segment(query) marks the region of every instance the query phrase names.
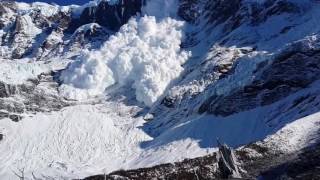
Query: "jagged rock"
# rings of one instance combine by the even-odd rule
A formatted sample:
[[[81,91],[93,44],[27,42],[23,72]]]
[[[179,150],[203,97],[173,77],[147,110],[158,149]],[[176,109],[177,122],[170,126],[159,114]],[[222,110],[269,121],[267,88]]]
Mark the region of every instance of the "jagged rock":
[[[320,145],[318,144],[313,147],[306,149],[295,158],[291,161],[285,162],[279,165],[265,171],[261,173],[259,177],[262,179],[274,179],[274,180],[293,179],[301,180],[308,179],[319,179],[320,177]]]
[[[320,175],[320,171],[317,170],[320,168],[319,150],[320,144],[318,143],[310,147],[306,148],[299,152],[291,153],[287,154],[277,149],[271,149],[263,143],[258,142],[247,145],[243,148],[236,151],[237,157],[240,157],[241,164],[241,168],[245,169],[245,173],[242,173],[242,177],[246,179],[273,179],[277,180],[284,179],[317,179]],[[257,155],[252,155],[251,153],[255,154]]]
[[[22,116],[17,115],[13,114],[11,115],[9,115],[9,117],[12,121],[17,122],[21,120],[22,118]]]
[[[163,164],[148,168],[144,168],[133,170],[121,170],[113,172],[109,174],[93,176],[85,178],[85,180],[118,180],[159,179],[193,180],[222,179],[255,179],[259,178],[264,179],[273,179],[277,180],[284,179],[318,179],[320,176],[320,162],[319,155],[320,151],[319,144],[305,149],[297,155],[293,154],[286,154],[276,149],[270,149],[262,142],[258,142],[247,145],[240,149],[234,151],[235,155],[230,155],[234,152],[228,146],[221,145],[218,153],[214,153],[210,155],[192,159],[188,159],[183,161],[172,164]],[[228,171],[227,176],[221,172],[221,168],[218,165],[221,156],[228,157],[234,160],[226,162],[226,158],[222,159],[226,164],[221,167],[224,167],[230,163],[236,165],[235,154],[241,161],[240,166],[235,166],[237,170],[239,168],[243,169],[235,176],[230,177],[230,171]],[[253,152],[258,153],[255,157],[251,157]],[[231,168],[231,172],[235,169]],[[226,168],[229,169],[230,165]]]
[[[208,1],[206,5],[207,14],[206,15],[211,23],[219,24],[228,20],[230,22],[227,24],[233,24],[233,27],[239,26],[244,19],[249,19],[252,24],[256,25],[265,21],[271,16],[276,15],[283,13],[296,13],[300,11],[299,7],[295,4],[286,0],[282,0],[276,1],[272,0],[268,0],[263,3],[253,1],[245,2],[247,1],[237,0],[231,2],[223,0],[213,1]]]
[[[11,85],[1,82],[0,83],[0,98],[8,97],[16,93],[16,86]]]
[[[144,168],[133,170],[122,170],[116,171],[106,175],[99,175],[86,178],[84,180],[106,180],[104,179],[111,180],[137,180],[141,179],[150,180],[156,179],[161,180],[173,179],[178,180],[193,180],[217,179],[221,178],[219,171],[217,167],[217,163],[216,154],[207,156],[193,159],[187,159],[183,161],[172,164],[164,164],[148,168]]]
[[[225,144],[221,144],[218,140],[219,147],[218,158],[218,163],[220,171],[221,175],[222,173],[222,178],[228,179],[229,178],[241,178],[241,176],[239,172],[237,159],[236,158],[232,149]]]
[[[100,47],[109,37],[110,36],[110,32],[108,30],[96,23],[89,23],[91,24],[87,24],[80,27],[74,32],[69,41],[64,48],[65,53],[67,51],[72,52],[70,51],[75,51],[75,49],[81,49],[88,48],[88,45],[90,45],[89,48],[96,49]]]
[[[145,0],[122,0],[118,3],[112,4],[106,1],[102,1],[96,6],[90,6],[84,9],[79,17],[73,15],[72,11],[60,10],[49,16],[42,14],[40,10],[36,7],[30,7],[30,11],[23,11],[23,13],[17,13],[18,7],[14,2],[5,1],[0,3],[0,26],[4,31],[0,38],[0,43],[5,49],[5,53],[0,55],[4,58],[12,59],[18,59],[28,57],[33,57],[38,60],[45,60],[51,57],[60,56],[69,52],[80,53],[82,49],[95,49],[100,48],[101,44],[109,38],[111,31],[116,31],[132,17],[141,12],[141,8]],[[78,29],[95,22],[98,26],[88,31],[80,33]],[[10,14],[10,18],[6,16]]]
[[[19,115],[13,114],[7,113],[9,112],[4,112],[0,111],[0,120],[4,118],[8,118],[15,122],[16,122],[20,121],[23,117]]]
[[[97,23],[100,25],[112,30],[116,31],[117,30],[124,24],[129,20],[129,18],[141,12],[141,8],[143,4],[143,0],[120,0],[120,2],[116,4],[110,4],[110,3],[106,1],[102,1],[97,5],[99,6],[94,6],[85,8],[81,15],[79,19],[74,19],[72,23],[74,27],[78,27],[85,24],[92,23]]]
[[[208,1],[206,5],[205,9],[207,13],[205,16],[208,17],[209,22],[213,23],[214,22],[216,23],[214,24],[219,24],[226,21],[226,20],[230,18],[234,18],[236,15],[235,11],[236,12],[240,9],[241,5],[241,0],[228,1],[222,0],[219,0],[215,1]]]
[[[24,84],[18,85],[12,85],[0,82],[0,109],[3,111],[0,111],[0,119],[9,118],[13,121],[17,122],[23,119],[22,113],[26,113],[58,111],[64,107],[68,106],[73,103],[64,100],[62,97],[60,97],[57,91],[58,83],[54,82],[53,77],[48,74],[43,74],[39,76],[39,79],[30,80]],[[51,89],[55,94],[50,93],[46,93],[41,87],[46,83],[46,90]]]
[[[201,14],[199,6],[199,0],[180,0],[179,4],[178,15],[186,21],[188,22],[195,23],[197,19],[198,18],[199,18]]]
[[[311,49],[306,51],[295,49],[295,50],[282,53],[273,60],[271,64],[266,66],[263,62],[256,71],[255,80],[253,80],[251,84],[247,85],[240,89],[226,96],[220,96],[214,95],[209,98],[200,106],[199,111],[200,113],[207,112],[217,115],[226,116],[236,113],[252,109],[259,106],[263,106],[271,104],[284,98],[293,93],[306,87],[310,84],[319,79],[320,71],[320,51]]]

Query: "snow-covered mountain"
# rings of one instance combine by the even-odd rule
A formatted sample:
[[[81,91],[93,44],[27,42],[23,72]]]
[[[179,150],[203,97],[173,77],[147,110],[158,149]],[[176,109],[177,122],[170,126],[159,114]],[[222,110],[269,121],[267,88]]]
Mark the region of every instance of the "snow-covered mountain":
[[[0,179],[71,179],[111,173],[107,178],[114,179],[120,178],[139,179],[143,176],[147,179],[194,179],[199,178],[208,179],[225,177],[219,160],[217,139],[234,148],[240,171],[238,175],[247,178],[315,178],[320,175],[313,167],[320,167],[319,156],[312,156],[310,163],[301,159],[318,153],[320,118],[320,2],[315,0],[235,0],[231,1],[221,0],[94,0],[82,6],[59,6],[54,4],[38,3],[27,4],[10,1],[0,1]],[[292,172],[298,165],[306,168]],[[145,168],[131,171],[116,171],[136,168]],[[93,176],[103,179],[107,176]],[[180,162],[172,165],[166,163]]]

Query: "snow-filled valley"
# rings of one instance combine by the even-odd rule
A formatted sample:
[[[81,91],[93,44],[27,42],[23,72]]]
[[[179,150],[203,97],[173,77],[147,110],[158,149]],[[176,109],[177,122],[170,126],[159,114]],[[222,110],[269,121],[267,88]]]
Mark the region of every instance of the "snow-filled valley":
[[[108,174],[114,171],[150,167],[161,164],[179,162],[187,158],[204,157],[218,150],[217,138],[238,151],[244,150],[257,159],[247,161],[258,161],[261,156],[267,157],[267,153],[258,151],[250,146],[263,148],[283,155],[298,154],[320,142],[320,23],[320,3],[312,0],[240,1],[227,2],[222,0],[149,0],[145,1],[107,0],[94,0],[82,6],[62,6],[39,3],[30,4],[5,1],[0,4],[0,179],[79,179],[99,174]],[[165,172],[159,172],[155,179],[165,178]],[[265,164],[261,163],[258,169],[267,170]],[[248,162],[242,159],[239,166]],[[247,170],[240,172],[245,176]]]

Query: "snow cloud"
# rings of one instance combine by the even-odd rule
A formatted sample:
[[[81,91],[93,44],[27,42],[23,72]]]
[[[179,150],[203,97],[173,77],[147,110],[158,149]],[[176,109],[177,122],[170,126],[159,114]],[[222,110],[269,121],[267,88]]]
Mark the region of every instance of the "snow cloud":
[[[177,15],[178,8],[179,4],[179,0],[148,0],[146,6],[143,7],[142,10],[143,13],[148,15],[150,16],[154,16],[160,19],[162,18],[169,17],[176,17]]]
[[[104,44],[100,50],[91,52],[86,52],[79,60],[72,62],[62,74],[61,79],[64,83],[60,88],[61,93],[68,98],[83,100],[91,96],[102,94],[106,88],[114,84],[118,84],[119,86],[130,85],[135,91],[136,99],[150,107],[164,92],[171,81],[178,77],[183,70],[182,64],[189,58],[190,53],[181,50],[180,46],[183,35],[182,29],[185,23],[169,18],[164,18],[158,22],[154,16],[145,16],[137,19],[132,19]]]

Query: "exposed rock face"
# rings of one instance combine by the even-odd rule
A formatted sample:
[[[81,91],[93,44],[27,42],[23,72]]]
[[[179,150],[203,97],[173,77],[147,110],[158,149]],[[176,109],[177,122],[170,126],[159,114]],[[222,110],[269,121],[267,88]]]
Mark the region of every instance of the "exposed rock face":
[[[73,23],[78,24],[77,26],[86,24],[91,23],[98,23],[98,24],[107,28],[111,30],[116,31],[124,24],[129,20],[129,18],[141,12],[141,8],[144,0],[119,0],[121,1],[116,4],[111,4],[106,1],[101,1],[101,2],[98,6],[94,6],[85,8],[81,15],[79,19],[74,19]]]
[[[116,31],[132,17],[141,12],[141,8],[143,4],[143,0],[123,0],[114,4],[106,1],[102,1],[96,6],[90,6],[84,9],[79,17],[73,15],[72,9],[66,10],[60,9],[53,5],[48,5],[44,7],[39,7],[36,5],[30,6],[28,10],[20,10],[16,3],[7,1],[0,2],[0,28],[4,30],[0,35],[0,43],[1,47],[0,52],[1,57],[11,59],[19,59],[27,57],[35,58],[39,60],[43,60],[63,55],[70,52],[74,54],[79,54],[82,49],[95,49],[100,47],[103,42],[107,40],[110,35]],[[88,26],[92,23],[97,24],[93,29],[83,30],[83,26]],[[57,11],[52,14],[46,14],[41,11],[41,8],[52,8],[44,11]]]
[[[189,22],[194,23],[200,20],[201,16],[204,16],[207,21],[207,25],[212,26],[217,26],[225,23],[224,29],[227,34],[241,25],[245,22],[248,22],[252,25],[257,25],[264,22],[272,16],[281,14],[286,13],[296,13],[302,10],[298,6],[290,1],[284,0],[275,1],[273,0],[268,0],[263,2],[253,1],[236,0],[232,1],[218,0],[213,1],[207,0],[181,0],[180,2],[178,14],[185,20]]]
[[[184,144],[186,139],[192,141],[185,150],[190,151],[199,148],[203,152],[216,146],[212,140],[221,135],[233,143],[234,148],[250,143],[235,150],[220,144],[219,151],[206,156],[174,163],[133,170],[119,170],[106,175],[93,176],[86,179],[199,179],[244,178],[253,179],[259,177],[270,179],[319,179],[319,145],[310,149],[310,142],[317,138],[305,139],[298,139],[298,143],[303,142],[304,151],[293,152],[280,149],[288,144],[276,140],[269,144],[263,141],[252,143],[266,138],[281,129],[285,124],[289,124],[298,119],[320,111],[320,90],[316,83],[320,83],[320,48],[318,20],[320,16],[319,6],[309,6],[316,1],[268,0],[259,1],[247,0],[180,0],[178,15],[187,22],[186,37],[180,47],[193,50],[193,55],[183,66],[184,72],[168,86],[163,98],[156,102],[151,109],[142,107],[136,101],[129,89],[124,88],[115,93],[117,97],[91,99],[87,102],[68,101],[60,96],[58,90],[60,80],[53,79],[56,73],[40,75],[36,78],[18,84],[0,82],[0,121],[4,119],[13,124],[25,123],[23,118],[29,116],[33,121],[33,115],[39,112],[43,113],[60,110],[64,107],[82,103],[92,107],[97,102],[106,104],[98,110],[103,114],[123,107],[125,111],[117,111],[109,118],[119,118],[120,124],[114,123],[121,131],[127,127],[131,128],[126,133],[136,129],[136,125],[121,121],[128,117],[131,119],[144,117],[147,122],[138,130],[149,138],[134,155],[129,154],[122,156],[127,146],[117,134],[115,142],[121,145],[119,157],[137,161],[149,156],[159,153],[175,156],[171,151],[166,149],[168,144],[174,148],[176,142]],[[42,12],[40,8],[30,6],[27,11],[20,11],[15,2],[0,2],[0,58],[7,60],[26,58],[37,60],[60,62],[64,60],[73,60],[84,49],[90,50],[97,49],[131,17],[140,12],[145,0],[119,0],[118,5],[102,1],[96,6],[87,6],[78,18],[72,14],[72,9],[64,10],[60,9],[49,15]],[[91,164],[80,164],[87,166],[80,170],[75,166],[57,162],[44,173],[36,172],[44,177],[47,172],[76,175],[74,170],[92,172],[86,168],[96,167],[97,158],[83,150]],[[97,146],[90,146],[89,139],[71,151],[77,153],[84,143],[89,150],[100,148],[101,141],[95,141]],[[246,128],[246,124],[241,124],[246,117],[250,120],[248,132],[244,137],[237,138]],[[66,130],[70,130],[79,118],[69,124],[58,121],[55,127],[69,126]],[[70,131],[70,137],[84,137],[80,131]],[[8,138],[6,131],[0,130],[0,140]],[[68,161],[69,146],[65,146],[63,150]],[[55,136],[56,129],[54,128],[47,137]],[[116,159],[118,166],[128,163]],[[91,120],[93,112],[88,112],[89,116],[83,118]],[[89,121],[94,131],[98,129],[95,124]],[[29,167],[28,171],[34,176],[33,167]],[[63,143],[70,143],[68,134]],[[41,157],[30,162],[36,162],[46,158]],[[105,137],[105,130],[100,135],[95,137]],[[116,105],[106,103],[117,100]],[[190,157],[187,152],[180,157]],[[51,159],[45,159],[44,167]],[[41,165],[34,169],[42,171]],[[105,164],[101,163],[99,168],[103,169]],[[293,127],[290,131],[301,130]],[[289,132],[285,140],[291,138]],[[80,67],[79,74],[85,68]],[[259,117],[260,110],[264,117]],[[35,154],[32,148],[29,153]],[[220,133],[220,126],[224,128]],[[64,120],[71,119],[66,116]]]
[[[225,48],[221,47],[216,49],[206,57],[205,61],[202,62],[200,67],[201,71],[202,75],[198,81],[197,86],[206,86],[217,80],[222,79],[229,75],[233,73],[233,66],[237,59],[252,51],[252,48]],[[187,90],[183,89],[182,92],[175,94],[169,94],[163,99],[161,103],[165,106],[169,108],[174,108],[178,106],[184,102],[182,102],[190,97],[194,97],[200,93],[195,91],[194,89]]]
[[[284,163],[265,171],[261,173],[260,177],[264,179],[273,179],[277,180],[284,179],[295,179],[299,180],[310,179],[319,179],[320,177],[320,146],[319,144],[311,148],[307,149],[296,157],[294,160]]]
[[[16,93],[16,86],[13,86],[0,82],[0,98],[9,97],[11,95]]]
[[[212,52],[216,56],[208,57],[198,68],[192,67],[186,73],[193,74],[192,76],[197,76],[191,71],[201,68],[202,77],[196,81],[190,81],[189,84],[178,88],[174,87],[172,91],[182,91],[167,94],[162,101],[163,105],[169,108],[177,108],[184,105],[193,103],[198,104],[197,100],[193,99],[198,97],[198,94],[211,88],[209,84],[213,84],[217,81],[224,78],[233,73],[239,59],[245,55],[254,53],[257,49],[257,43],[262,40],[264,34],[255,35],[256,30],[245,32],[251,35],[243,34],[241,31],[249,27],[253,29],[262,25],[272,18],[276,18],[285,14],[291,18],[290,16],[294,17],[306,9],[296,3],[284,0],[274,1],[265,1],[261,2],[253,1],[241,1],[243,0],[229,2],[224,0],[208,1],[187,0],[185,1],[180,1],[179,14],[183,19],[191,23],[199,24],[205,21],[205,25],[199,25],[203,29],[187,34],[186,42],[182,44],[184,47],[197,46],[201,41],[196,38],[203,35],[201,31],[205,31],[204,36],[213,32],[214,36],[212,39],[213,45],[208,54]],[[291,93],[266,92],[262,105],[270,104],[280,99],[277,96],[285,97]],[[221,101],[222,96],[215,97],[215,95],[211,95],[205,103],[199,102],[204,105],[199,109],[201,113],[205,111],[208,102],[217,101]],[[256,100],[251,97],[242,102],[249,100],[244,106],[257,107]],[[235,44],[237,46],[252,47],[249,49],[244,49],[238,48],[239,51],[232,54],[228,51],[232,50]],[[239,92],[238,94],[234,94],[234,99],[230,99],[230,102],[234,100],[241,99],[247,94],[243,92]],[[221,106],[222,103],[218,103],[216,107],[224,110],[222,111],[229,111],[230,103],[225,106]],[[280,33],[285,35],[295,25],[284,27]],[[227,116],[236,112],[240,112],[240,110],[226,113],[213,113],[221,115]],[[267,94],[278,94],[273,99],[269,99]],[[259,79],[264,77],[260,77],[256,78],[258,84],[252,86],[260,86],[261,83]],[[297,71],[307,72],[309,69],[297,69]],[[268,40],[281,35],[278,34],[268,38]],[[251,109],[247,107],[242,109],[242,111]],[[294,90],[287,90],[293,93],[299,89]],[[185,112],[193,111],[184,108]],[[278,76],[286,76],[285,72]],[[224,45],[227,50],[222,51]],[[196,90],[196,87],[190,87],[193,86],[201,87]],[[294,62],[290,66],[294,68]],[[285,92],[285,86],[281,89]],[[250,105],[250,101],[254,101],[254,103]],[[272,76],[270,71],[268,76]],[[217,64],[217,58],[220,61]],[[186,74],[183,78],[188,77]],[[206,41],[205,37],[202,41]],[[196,12],[201,12],[200,15]],[[271,69],[274,67],[268,67]],[[234,91],[240,91],[239,89]]]
[[[3,32],[1,35],[1,48],[4,50],[1,50],[1,56],[4,58],[12,58],[17,59],[27,57],[36,57],[41,58],[44,51],[55,51],[55,47],[62,42],[57,40],[55,41],[50,40],[54,35],[54,39],[61,39],[64,35],[62,32],[68,27],[71,20],[71,12],[65,11],[59,11],[51,15],[43,14],[38,7],[30,7],[30,10],[25,12],[21,11],[17,5],[13,2],[10,3],[6,2],[0,2],[1,6],[8,11],[11,11],[0,16],[0,21],[5,22],[3,26]],[[49,7],[41,7],[43,8],[55,8],[54,6],[50,7],[48,4]]]
[[[156,179],[163,180],[167,179],[186,180],[209,179],[217,179],[222,178],[218,168],[216,153],[212,155],[200,158],[192,159],[187,159],[183,161],[172,164],[164,164],[148,168],[143,168],[134,170],[130,170],[126,171],[124,170],[116,171],[107,175],[99,175],[86,178],[86,180],[106,180],[104,179],[111,180],[137,180],[142,179],[149,180]]]
[[[69,42],[64,46],[64,52],[70,52],[77,51],[77,49],[85,49],[89,44],[91,49],[95,49],[99,48],[101,44],[106,41],[109,37],[110,35],[110,31],[96,23],[91,23],[82,26],[77,29],[70,38]]]
[[[200,0],[180,0],[179,8],[178,11],[178,15],[186,21],[188,22],[195,23],[197,19],[201,16],[201,8],[199,7],[200,5]]]
[[[212,121],[217,121],[217,126],[225,120],[239,120],[232,117],[249,118],[257,116],[257,123],[263,122],[269,127],[275,127],[289,119],[293,120],[318,112],[320,108],[319,91],[308,91],[314,87],[318,88],[320,68],[319,39],[319,27],[307,32],[306,36],[295,36],[304,31],[305,25],[295,23],[300,16],[304,16],[311,9],[309,3],[301,4],[296,1],[281,0],[277,1],[268,0],[264,1],[219,1],[201,1],[191,0],[182,0],[179,9],[179,15],[185,20],[197,26],[196,31],[188,32],[186,40],[182,45],[188,48],[196,47],[201,49],[206,45],[211,44],[204,54],[197,54],[186,67],[185,73],[181,75],[178,85],[173,86],[162,100],[152,111],[154,118],[148,124],[147,129],[150,134],[159,139],[166,135],[166,130],[169,129],[174,132],[180,132],[173,130],[191,122],[197,128],[202,127],[213,131],[216,127],[207,125],[201,118],[193,120],[192,118],[200,112],[205,117],[212,117]],[[240,172],[243,178],[254,179],[261,175],[268,179],[296,179],[318,177],[319,173],[315,170],[319,163],[319,159],[312,156],[310,163],[316,167],[309,167],[307,157],[303,163],[303,158],[297,157],[298,153],[288,154],[276,148],[254,143],[236,151],[236,156],[241,165],[239,169],[243,169],[246,173]],[[131,179],[134,175],[126,176],[129,172],[134,174],[145,173],[154,173],[153,168],[136,171],[125,171],[118,177]],[[284,163],[292,168],[291,172],[287,169],[278,173]],[[292,161],[301,163],[303,170],[299,170],[298,165],[289,165]],[[260,109],[270,114],[259,116]],[[116,173],[107,178],[113,179],[120,174]],[[316,153],[315,149],[308,149],[309,154]],[[305,16],[306,21],[313,21],[309,16]],[[188,135],[203,140],[199,135]],[[218,157],[216,164],[211,166],[218,168]],[[318,14],[312,10],[311,16]],[[250,61],[255,61],[259,63],[253,65]],[[161,178],[167,175],[159,173]],[[193,176],[188,179],[198,179]],[[276,30],[270,28],[278,26]],[[191,128],[182,129],[192,131]],[[259,113],[253,115],[249,112]],[[262,172],[268,172],[264,176]],[[304,39],[314,39],[309,41]]]
[[[259,143],[255,143],[246,146],[242,149],[235,151],[235,157],[241,159],[240,168],[242,169],[241,174],[243,179],[254,179],[258,178],[267,179],[313,179],[318,179],[320,176],[320,172],[317,170],[320,168],[319,149],[319,143],[314,147],[306,149],[298,155],[290,154],[284,154],[279,151],[271,151],[263,144]],[[116,171],[107,175],[100,175],[84,178],[87,180],[118,180],[153,179],[168,179],[187,180],[210,179],[236,179],[240,177],[225,177],[224,175],[218,167],[218,154],[214,152],[214,154],[198,158],[185,160],[181,162],[172,164],[164,164],[148,168],[144,168],[133,170],[128,170]],[[256,152],[254,159],[248,152]]]
[[[263,3],[254,1],[250,2],[246,2],[242,0],[236,0],[231,2],[223,0],[218,0],[213,2],[211,1],[207,1],[205,8],[206,12],[206,16],[210,25],[218,25],[226,22],[225,30],[228,32],[233,30],[241,25],[245,22],[248,22],[253,25],[257,25],[265,21],[272,16],[281,14],[286,13],[296,13],[300,11],[299,7],[295,4],[286,0],[282,0],[278,1],[270,0],[264,1]]]
[[[219,146],[218,157],[218,163],[220,172],[223,178],[227,179],[228,178],[241,178],[241,176],[239,172],[238,165],[239,165],[235,156],[234,153],[233,149],[229,148],[226,144],[220,144],[220,142],[218,142]]]
[[[218,96],[214,95],[207,100],[204,104],[202,104],[199,110],[200,113],[207,112],[222,116],[227,116],[236,113],[252,109],[261,106],[269,105],[295,92],[304,88],[315,81],[319,79],[320,71],[320,51],[317,49],[299,49],[293,48],[277,56],[274,61],[270,64],[263,63],[259,65],[254,76],[255,78],[252,83],[226,96]],[[293,45],[291,46],[295,47],[298,45]]]
[[[0,120],[4,118],[9,118],[14,121],[19,121],[24,117],[20,114],[27,113],[44,112],[57,111],[74,103],[69,102],[60,97],[57,91],[58,83],[54,82],[51,75],[44,75],[39,76],[39,79],[31,80],[27,83],[20,85],[12,85],[0,82]]]

